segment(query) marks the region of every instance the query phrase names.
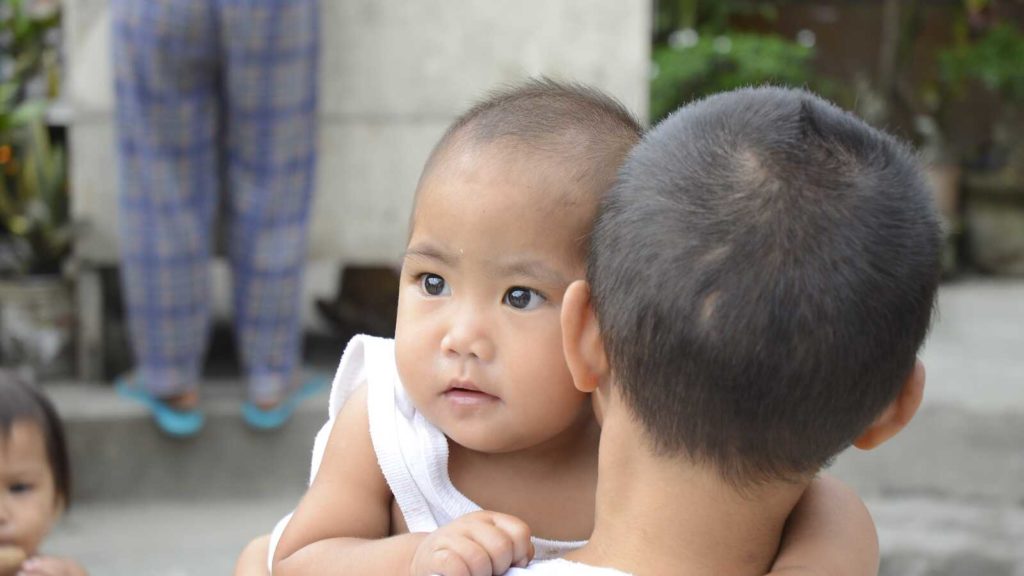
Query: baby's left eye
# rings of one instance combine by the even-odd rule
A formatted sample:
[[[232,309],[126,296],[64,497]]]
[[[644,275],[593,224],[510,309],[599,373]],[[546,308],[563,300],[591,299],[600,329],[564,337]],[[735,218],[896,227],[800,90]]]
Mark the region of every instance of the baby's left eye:
[[[535,290],[523,287],[511,287],[505,294],[503,298],[504,303],[514,308],[521,310],[532,310],[544,303],[546,299],[539,293]]]
[[[33,489],[32,485],[27,483],[14,483],[9,486],[8,490],[12,494],[21,494],[29,492]]]

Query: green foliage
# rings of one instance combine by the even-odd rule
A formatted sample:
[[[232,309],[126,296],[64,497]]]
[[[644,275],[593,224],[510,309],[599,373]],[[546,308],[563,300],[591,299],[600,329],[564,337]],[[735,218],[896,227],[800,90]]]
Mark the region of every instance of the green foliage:
[[[752,18],[773,22],[778,16],[778,8],[775,2],[766,2],[762,0],[657,0],[654,16],[655,44],[664,44],[664,40],[675,30],[698,29],[705,33],[721,34],[728,31],[730,21],[733,17]]]
[[[978,81],[989,90],[1001,96],[1006,103],[1013,105],[1024,104],[1024,35],[1015,26],[1004,23],[994,27],[979,40],[972,43],[966,43],[944,50],[939,57],[940,74],[943,81],[959,91],[967,81]]]
[[[735,33],[714,36],[687,31],[678,33],[671,45],[655,48],[653,55],[654,67],[651,89],[651,123],[658,121],[688,101],[725,90],[768,83],[787,86],[806,87],[814,81],[811,66],[815,50],[775,35]]]
[[[0,0],[0,36],[4,45],[4,68],[0,83],[0,275],[10,275],[59,272],[62,261],[69,252],[71,236],[69,226],[65,152],[51,142],[45,120],[46,102],[29,98],[28,84],[51,73],[47,61],[52,51],[46,45],[45,36],[59,21],[59,14],[32,15],[21,0]]]

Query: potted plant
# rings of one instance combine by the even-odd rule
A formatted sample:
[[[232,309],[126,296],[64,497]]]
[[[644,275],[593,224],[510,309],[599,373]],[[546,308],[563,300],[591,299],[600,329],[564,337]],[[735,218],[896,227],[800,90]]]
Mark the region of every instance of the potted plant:
[[[979,89],[988,95],[996,112],[983,143],[966,157],[964,181],[964,215],[969,255],[978,270],[997,274],[1024,275],[1024,35],[1017,26],[1006,23],[997,23],[987,27],[974,40],[964,41],[940,54],[939,62],[942,81],[952,88],[953,96],[963,96],[972,88]]]
[[[0,363],[27,367],[41,377],[69,374],[73,311],[70,288],[61,272],[71,245],[64,150],[52,142],[45,120],[48,97],[54,87],[55,48],[46,37],[59,23],[59,14],[42,3],[26,4],[20,0],[7,0],[0,10],[0,41],[5,55],[0,63]]]

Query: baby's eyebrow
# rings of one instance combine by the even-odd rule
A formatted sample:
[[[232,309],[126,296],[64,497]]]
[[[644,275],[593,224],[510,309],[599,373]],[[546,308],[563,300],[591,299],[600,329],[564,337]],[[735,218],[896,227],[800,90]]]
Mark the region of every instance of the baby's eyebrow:
[[[548,265],[543,260],[534,260],[514,260],[498,264],[495,269],[498,274],[502,276],[522,276],[539,280],[543,282],[555,284],[568,284],[568,279],[562,274]]]
[[[454,266],[457,262],[457,258],[439,247],[431,243],[419,243],[408,248],[405,253],[404,258],[423,258],[438,261],[448,266]]]

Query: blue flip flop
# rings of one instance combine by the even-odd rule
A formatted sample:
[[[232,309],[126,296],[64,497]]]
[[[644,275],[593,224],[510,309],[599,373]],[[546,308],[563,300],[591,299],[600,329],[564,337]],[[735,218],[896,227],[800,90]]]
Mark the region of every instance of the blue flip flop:
[[[179,410],[172,407],[162,400],[144,389],[136,377],[126,376],[118,379],[115,384],[115,390],[122,397],[142,404],[149,409],[159,429],[169,436],[177,438],[186,438],[194,436],[202,429],[205,419],[203,412],[198,408],[190,410]]]
[[[286,423],[303,400],[325,388],[329,384],[326,375],[316,374],[305,378],[300,386],[292,391],[274,407],[269,409],[262,409],[250,401],[244,402],[242,406],[242,415],[245,422],[251,427],[258,430],[276,430]]]

